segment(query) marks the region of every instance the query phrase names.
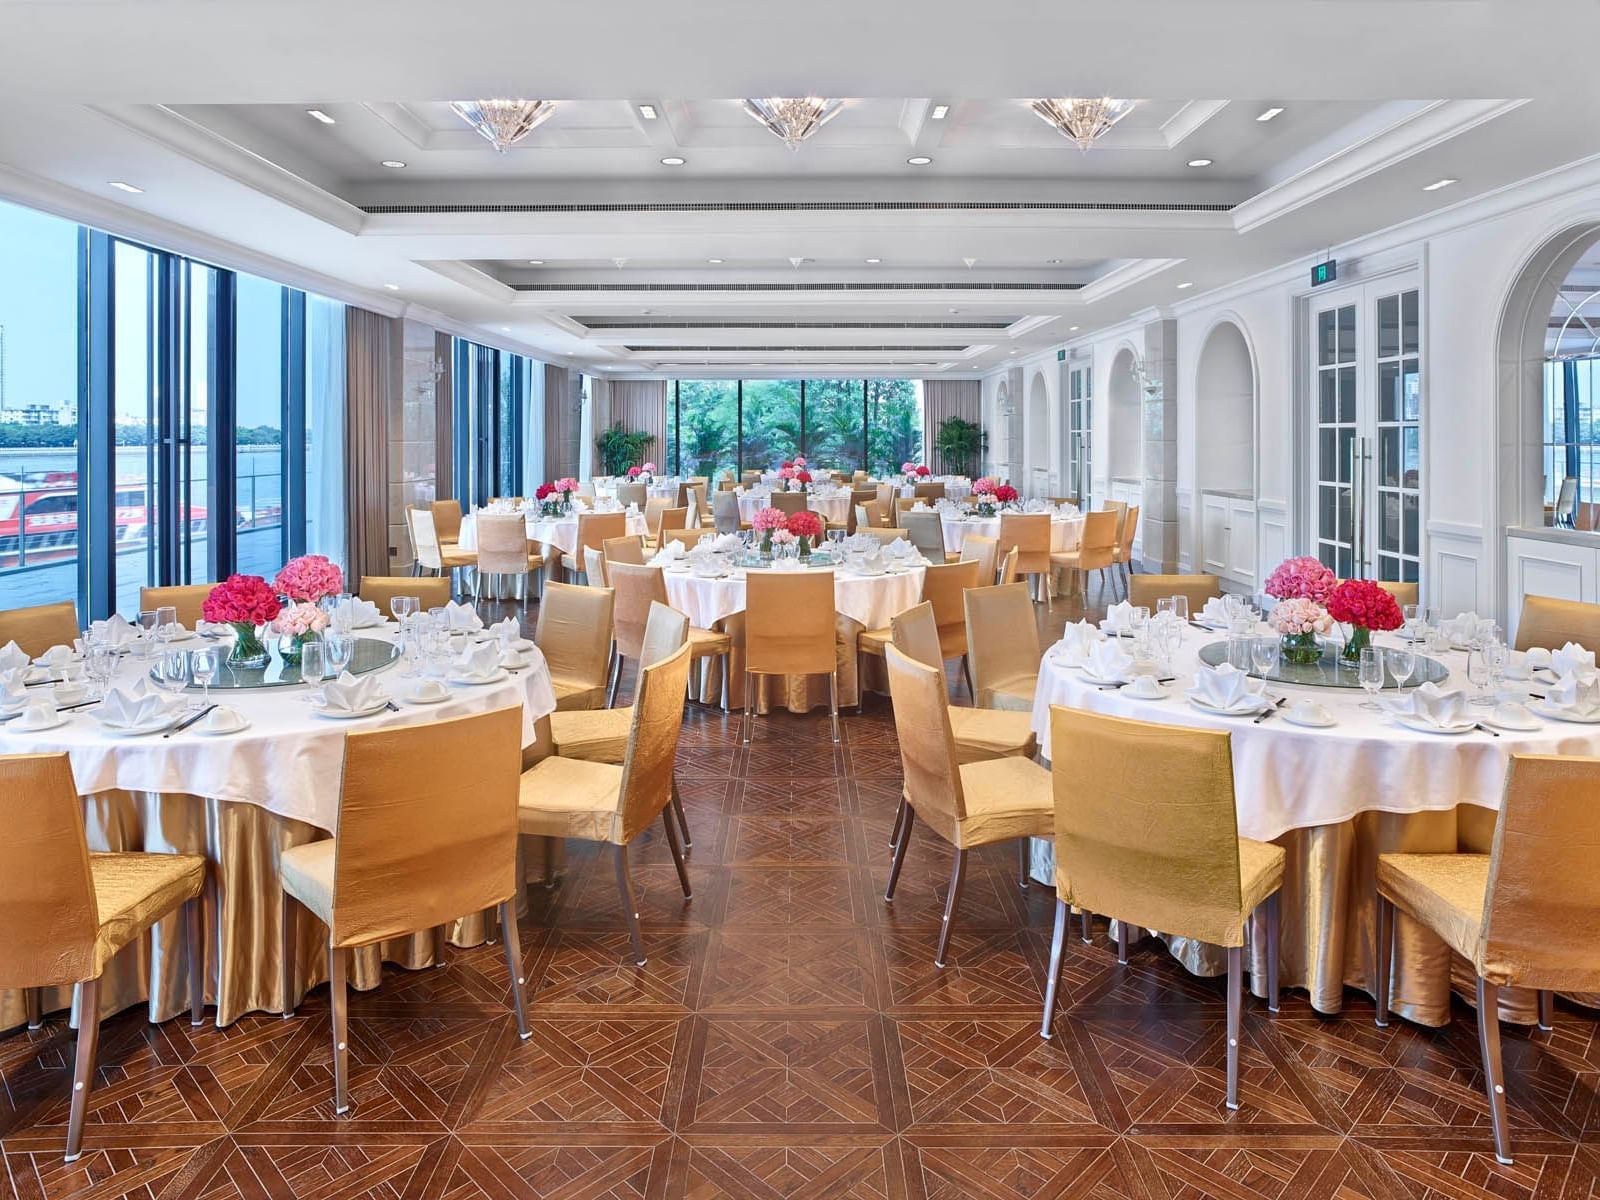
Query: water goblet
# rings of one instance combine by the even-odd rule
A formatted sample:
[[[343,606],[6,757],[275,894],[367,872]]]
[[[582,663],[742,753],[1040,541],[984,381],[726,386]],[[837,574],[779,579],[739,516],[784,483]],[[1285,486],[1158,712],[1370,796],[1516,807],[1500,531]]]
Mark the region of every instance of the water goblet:
[[[1418,656],[1414,647],[1409,642],[1397,649],[1386,651],[1388,670],[1395,680],[1397,690],[1408,685],[1417,668]]]
[[[329,630],[323,638],[327,670],[336,677],[343,673],[350,662],[353,654],[354,638],[347,632],[340,630]]]
[[[157,619],[157,636],[163,643],[169,643],[177,638],[179,629],[176,606],[160,606],[156,609]]]
[[[210,646],[195,650],[191,656],[190,669],[192,678],[202,686],[202,708],[209,703],[209,685],[216,677],[220,667],[220,650],[216,647]]]
[[[1492,703],[1492,699],[1487,690],[1491,677],[1491,673],[1488,658],[1489,651],[1486,645],[1475,637],[1467,652],[1467,677],[1475,692],[1469,702],[1475,706],[1486,706]]]
[[[420,606],[420,598],[412,595],[396,595],[391,602],[391,611],[396,620],[403,625],[409,616],[417,612]]]
[[[117,659],[116,652],[102,641],[97,641],[87,649],[86,666],[88,674],[95,685],[97,698],[103,700],[107,694],[109,683],[116,671]]]
[[[1186,624],[1190,618],[1190,611],[1189,598],[1185,595],[1175,595],[1171,597],[1172,603],[1172,611],[1179,622]]]
[[[1402,607],[1403,623],[1403,634],[1408,642],[1414,642],[1418,640],[1419,627],[1422,623],[1422,606],[1415,604],[1409,604]]]
[[[1256,638],[1251,641],[1250,655],[1253,672],[1264,679],[1271,674],[1278,655],[1278,644],[1274,639]]]
[[[314,639],[306,642],[302,647],[300,672],[302,682],[314,686],[320,685],[326,674],[326,659],[325,646],[321,640]]]
[[[1368,646],[1361,649],[1358,679],[1361,687],[1367,692],[1369,699],[1361,704],[1361,708],[1371,710],[1382,710],[1376,698],[1383,686],[1385,679],[1383,652],[1379,647]]]
[[[156,682],[166,691],[175,697],[179,696],[190,683],[190,668],[188,651],[168,648],[161,653],[156,670]]]
[[[140,610],[137,620],[139,636],[135,644],[135,652],[141,660],[147,661],[157,653],[158,648],[157,641],[159,634],[159,609]]]
[[[1174,603],[1175,597],[1166,597],[1157,599],[1156,616],[1160,618],[1170,617],[1174,615]]]

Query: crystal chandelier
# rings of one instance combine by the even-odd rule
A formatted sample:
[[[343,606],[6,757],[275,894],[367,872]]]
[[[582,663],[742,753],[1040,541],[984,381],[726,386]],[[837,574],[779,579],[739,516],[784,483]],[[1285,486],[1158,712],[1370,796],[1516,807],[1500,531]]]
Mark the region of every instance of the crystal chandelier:
[[[1050,98],[1032,100],[1031,107],[1035,113],[1083,150],[1089,150],[1098,139],[1133,109],[1137,101],[1103,97],[1099,98]]]
[[[483,99],[485,100],[451,101],[450,108],[500,152],[504,152],[551,116],[555,108],[554,101],[518,99]]]
[[[840,111],[843,100],[812,97],[798,98],[743,99],[744,110],[794,150]]]

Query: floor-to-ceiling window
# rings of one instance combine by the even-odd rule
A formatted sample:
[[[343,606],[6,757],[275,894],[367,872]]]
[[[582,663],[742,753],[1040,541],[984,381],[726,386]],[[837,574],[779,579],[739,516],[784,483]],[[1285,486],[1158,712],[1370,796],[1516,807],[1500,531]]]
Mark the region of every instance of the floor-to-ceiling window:
[[[803,453],[802,430],[801,383],[793,380],[749,380],[742,383],[741,460],[747,466],[765,466],[789,460]]]
[[[878,476],[895,472],[907,461],[921,462],[924,456],[920,381],[900,379],[868,379],[867,388],[867,470]]]
[[[519,496],[539,481],[526,482],[527,455],[525,446],[534,409],[530,398],[542,396],[542,379],[536,391],[534,371],[543,369],[530,358],[457,338],[454,342],[452,374],[456,494],[465,508],[483,504],[491,498]]]
[[[733,471],[737,468],[739,439],[739,385],[736,381],[714,380],[682,380],[674,382],[669,398],[669,418],[672,471],[678,475],[715,477],[723,470]]]
[[[863,417],[866,410],[866,381],[859,379],[818,379],[804,381],[805,455],[819,463],[854,470],[865,458]]]
[[[277,570],[287,556],[284,541],[284,509],[285,387],[294,371],[284,352],[291,290],[257,277],[241,275],[237,279],[236,318],[238,381],[236,392],[234,477],[235,489],[236,569],[244,573],[266,575]]]

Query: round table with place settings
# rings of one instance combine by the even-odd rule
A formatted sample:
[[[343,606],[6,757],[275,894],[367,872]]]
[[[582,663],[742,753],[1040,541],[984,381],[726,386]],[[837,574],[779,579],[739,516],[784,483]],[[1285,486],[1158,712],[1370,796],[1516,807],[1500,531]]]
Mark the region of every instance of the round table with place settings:
[[[578,514],[552,518],[540,516],[535,509],[526,514],[527,538],[548,546],[553,546],[569,555],[574,553],[578,543]],[[462,518],[459,546],[464,551],[476,551],[476,541],[474,515],[470,514]],[[625,523],[628,536],[642,536],[648,534],[648,524],[643,513],[629,513]]]
[[[980,536],[998,538],[1001,525],[1001,517],[985,517],[969,514],[943,513],[942,522],[946,550],[960,552],[968,536]],[[1083,516],[1067,516],[1051,515],[1051,553],[1075,550],[1081,537],[1084,521]]]
[[[807,509],[819,514],[828,522],[838,525],[845,524],[850,502],[849,490],[836,490],[824,495],[813,492],[808,494]],[[748,524],[752,522],[756,512],[771,505],[769,492],[755,492],[747,491],[737,497],[741,522]]]
[[[285,848],[328,837],[336,826],[345,734],[453,719],[513,706],[522,708],[524,749],[539,745],[555,700],[547,664],[529,641],[521,650],[525,666],[482,685],[452,685],[444,701],[419,705],[404,701],[407,668],[400,661],[368,674],[396,699],[396,709],[354,719],[325,718],[308,702],[312,688],[297,684],[235,690],[211,687],[211,701],[237,710],[249,724],[236,732],[212,735],[193,729],[122,737],[103,729],[87,709],[72,710],[61,727],[31,733],[0,723],[0,754],[66,752],[84,808],[89,849],[171,851],[205,855],[209,867],[204,900],[208,950],[206,996],[224,1025],[251,1011],[281,1011],[278,858]],[[147,1000],[153,1021],[163,1021],[188,1008],[181,934],[170,918],[108,963],[100,990],[104,1015]],[[355,952],[352,979],[357,987],[376,987],[383,962],[428,966],[435,951],[430,931]],[[297,979],[307,989],[325,977],[324,934],[315,921],[301,921]],[[127,692],[154,664],[129,654],[120,664],[111,685]],[[23,1019],[23,993],[0,991],[0,1030]],[[469,946],[484,939],[480,915],[457,922],[451,938]],[[356,637],[393,641],[397,627],[387,622],[381,629],[357,631]],[[46,1012],[70,1003],[70,988],[47,993]],[[173,649],[214,645],[225,655],[227,642],[190,638]],[[183,695],[192,702],[201,698],[197,686]]]
[[[1282,918],[1283,983],[1308,989],[1314,1008],[1331,1014],[1340,1011],[1345,986],[1373,990],[1374,861],[1381,852],[1488,852],[1512,754],[1600,755],[1600,725],[1543,719],[1529,732],[1501,728],[1457,734],[1426,732],[1402,724],[1387,712],[1363,709],[1368,694],[1356,687],[1313,687],[1267,678],[1266,694],[1285,703],[1262,720],[1201,710],[1184,695],[1202,664],[1199,651],[1220,636],[1187,626],[1162,699],[1142,700],[1121,689],[1094,684],[1054,646],[1042,656],[1032,721],[1043,758],[1051,757],[1050,707],[1056,705],[1155,723],[1227,730],[1231,736],[1234,788],[1240,835],[1281,845],[1288,855]],[[1470,969],[1452,959],[1444,943],[1400,914],[1391,1007],[1409,1019],[1435,1026],[1447,1023],[1453,971],[1471,987]],[[1169,938],[1173,952],[1196,973],[1221,974],[1226,964],[1218,948]],[[1505,988],[1501,994],[1505,1019],[1531,1024],[1535,1014],[1533,993]],[[1335,722],[1324,728],[1292,723],[1284,714],[1304,698],[1320,703]],[[1435,657],[1449,671],[1440,687],[1471,691],[1465,677],[1465,654],[1449,651]],[[1055,882],[1051,844],[1039,840],[1034,846],[1033,875],[1042,882]],[[1478,721],[1491,709],[1470,705],[1468,713]],[[1399,640],[1380,634],[1373,644],[1394,647]],[[1275,637],[1263,624],[1256,636]]]

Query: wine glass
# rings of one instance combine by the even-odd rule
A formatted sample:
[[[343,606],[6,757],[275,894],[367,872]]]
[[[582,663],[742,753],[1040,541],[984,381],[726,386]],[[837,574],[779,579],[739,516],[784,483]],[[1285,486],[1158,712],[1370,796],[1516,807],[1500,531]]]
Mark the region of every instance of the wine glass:
[[[1414,642],[1418,640],[1418,629],[1422,622],[1422,606],[1415,604],[1407,604],[1402,607],[1403,621],[1403,631],[1405,638],[1408,642]]]
[[[176,639],[179,630],[176,606],[160,606],[155,610],[157,615],[157,635],[160,640],[167,644]]]
[[[1278,644],[1274,639],[1257,638],[1252,640],[1250,654],[1252,667],[1255,674],[1264,678],[1271,674],[1278,652]]]
[[[1475,638],[1467,653],[1467,677],[1475,692],[1469,702],[1476,706],[1487,706],[1493,702],[1486,689],[1492,677],[1488,659],[1489,650],[1486,644]]]
[[[139,639],[135,644],[137,648],[136,652],[141,660],[147,661],[158,653],[157,640],[159,636],[159,609],[140,610],[137,620]]]
[[[353,654],[354,639],[349,633],[339,630],[330,630],[323,639],[328,671],[335,677],[341,675],[350,662]]]
[[[1486,643],[1484,652],[1489,676],[1490,700],[1498,692],[1504,681],[1504,673],[1510,657],[1510,650],[1501,639]]]
[[[116,671],[117,659],[116,652],[102,641],[96,641],[88,647],[86,658],[86,669],[95,686],[97,697],[102,700],[107,696],[109,683]]]
[[[189,653],[185,650],[168,648],[161,653],[156,670],[156,680],[163,689],[175,697],[179,696],[190,683]]]
[[[1187,624],[1190,618],[1189,598],[1185,595],[1175,595],[1171,597],[1173,614],[1182,624]]]
[[[1358,678],[1361,687],[1367,692],[1369,699],[1361,704],[1361,708],[1371,710],[1382,710],[1376,698],[1383,686],[1385,679],[1383,652],[1379,647],[1368,646],[1361,649]]]
[[[321,684],[326,672],[326,657],[324,641],[314,639],[306,642],[302,647],[301,666],[301,682],[315,686]]]
[[[190,660],[191,677],[202,685],[202,708],[209,704],[209,685],[216,677],[220,667],[220,651],[215,645],[194,651]]]
[[[412,595],[396,595],[391,602],[391,611],[396,620],[403,625],[408,617],[417,612],[420,606],[420,598]]]
[[[1415,673],[1418,663],[1417,653],[1413,645],[1408,642],[1400,648],[1387,651],[1387,661],[1389,670],[1395,679],[1397,689],[1407,686]]]

